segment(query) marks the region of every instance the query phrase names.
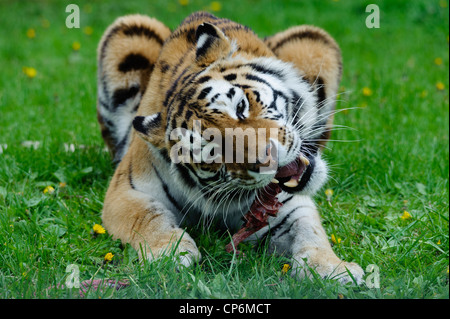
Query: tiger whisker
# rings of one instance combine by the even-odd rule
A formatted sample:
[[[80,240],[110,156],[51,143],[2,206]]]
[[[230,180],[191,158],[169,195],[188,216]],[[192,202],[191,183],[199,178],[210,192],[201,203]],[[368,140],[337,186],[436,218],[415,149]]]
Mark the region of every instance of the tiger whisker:
[[[211,186],[212,185],[207,185],[203,187],[198,191],[196,193],[193,197],[197,197],[196,198],[192,203],[188,201],[180,211],[180,212],[183,216],[180,222],[181,223],[195,204],[200,200],[204,198],[210,193],[222,186],[223,181],[216,181],[212,183],[218,183],[218,184]],[[206,192],[203,192],[204,189],[210,187]],[[202,195],[198,197],[195,196],[198,194]],[[186,210],[186,208],[190,203],[190,205]],[[185,213],[182,212],[185,211]]]

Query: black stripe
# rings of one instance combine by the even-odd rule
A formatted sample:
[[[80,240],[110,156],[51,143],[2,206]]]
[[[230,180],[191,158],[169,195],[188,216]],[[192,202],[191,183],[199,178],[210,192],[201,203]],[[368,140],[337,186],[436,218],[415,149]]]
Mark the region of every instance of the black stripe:
[[[196,81],[197,84],[200,84],[205,82],[211,79],[211,77],[206,75],[207,76],[204,76],[200,78],[197,80]]]
[[[159,150],[159,153],[163,158],[166,162],[166,163],[170,163],[171,161],[171,160],[166,149],[163,149]]]
[[[207,53],[207,51],[211,46],[215,40],[216,39],[212,37],[208,37],[204,44],[199,48],[197,48],[196,54],[196,58],[197,60]]]
[[[246,79],[262,83],[267,85],[268,86],[273,90],[272,86],[265,80],[255,75],[251,74],[247,74],[245,75]]]
[[[187,32],[185,33],[186,37],[186,41],[191,44],[192,44],[196,43],[195,34],[196,34],[194,29],[192,28],[185,31]]]
[[[123,33],[128,36],[132,36],[136,35],[140,36],[144,36],[149,39],[153,39],[161,45],[164,43],[164,40],[157,34],[152,30],[148,28],[143,26],[132,25],[130,26],[125,26],[123,29]]]
[[[267,236],[273,236],[277,230],[279,230],[289,217],[298,207],[286,214],[286,215],[278,224],[273,227],[269,225],[270,226],[266,228],[266,232],[263,234],[261,234],[262,240],[268,239],[267,238]],[[292,198],[291,196],[290,200]]]
[[[324,36],[317,32],[309,30],[301,30],[290,35],[285,38],[277,43],[271,50],[276,51],[285,44],[292,41],[304,39],[309,39],[323,42],[324,43],[331,46],[331,44]]]
[[[160,61],[160,67],[161,73],[165,73],[170,69],[170,65],[165,61]]]
[[[193,114],[194,113],[190,110],[187,110],[185,116],[186,121],[190,121],[189,120]]]
[[[133,97],[138,93],[140,88],[139,85],[134,85],[129,88],[119,89],[115,91],[112,98],[112,102],[113,108],[116,108],[121,105],[127,100]]]
[[[101,83],[103,94],[104,97],[108,99],[110,96],[110,92],[108,88],[108,83],[109,81],[107,79],[106,74],[104,74],[101,79]],[[109,103],[107,108],[109,111],[109,105],[110,107]],[[98,97],[100,94],[100,92],[98,92]]]
[[[318,106],[320,109],[323,105],[323,101],[326,99],[325,86],[323,79],[320,77],[318,77],[317,82],[317,90],[318,102]]]
[[[195,30],[197,29],[190,27],[191,28],[186,27],[182,28],[180,27],[177,29],[171,34],[170,39],[170,40],[178,38],[185,37],[187,42],[189,42],[192,44],[196,43],[195,42]]]
[[[258,91],[254,90],[252,91],[253,93],[256,97],[256,102],[259,103],[261,101],[260,94]]]
[[[226,95],[230,100],[234,97],[235,93],[236,93],[234,88],[231,88],[227,93]]]
[[[278,97],[278,95],[274,90],[273,95],[273,100],[269,106],[268,105],[268,109],[270,109],[277,110],[277,106],[276,104]]]
[[[279,237],[279,238],[285,235],[290,232],[291,229],[288,226],[288,228],[284,230],[284,231],[279,234],[272,233],[270,234],[274,237],[272,238]]]
[[[296,208],[287,213],[286,215],[278,224],[273,227],[270,227],[270,231],[271,235],[275,234],[275,232],[281,228],[284,224],[286,221],[290,216],[297,208]]]
[[[132,189],[135,190],[136,190],[136,188],[133,182],[132,171],[132,165],[130,161],[128,176],[129,178],[129,183]]]
[[[272,87],[270,83],[258,76],[251,74],[247,74],[245,75],[246,79],[262,83],[266,85],[272,90],[273,94],[273,102],[275,102],[277,98],[278,94],[279,95],[285,99],[287,102],[289,99],[283,92],[276,90]],[[259,94],[257,94],[257,103],[259,100]],[[256,95],[256,91],[253,91],[255,95]]]
[[[270,69],[254,63],[249,63],[251,64],[246,64],[256,71],[261,73],[268,74],[278,77],[279,79],[283,79],[284,78],[283,74],[276,70]]]
[[[129,137],[129,136],[131,129],[131,125],[130,125],[127,130],[127,132],[125,136],[120,140],[120,142],[115,144],[115,150],[116,152],[113,161],[113,163],[118,164],[121,160],[123,157],[125,148],[127,144]]]
[[[252,88],[250,85],[240,84],[237,83],[233,85],[237,86],[243,90]]]
[[[109,107],[108,103],[99,97],[98,100],[99,104],[103,107],[108,110],[109,108]]]
[[[229,74],[225,76],[224,77],[225,80],[230,81],[236,80],[237,76],[236,74],[232,73],[233,74]]]
[[[187,102],[186,99],[182,98],[181,99],[179,95],[179,99],[180,101],[178,107],[178,109],[176,115],[179,116],[181,115],[184,110],[185,106]],[[191,94],[193,95],[194,93]],[[191,95],[187,95],[190,96],[191,96]]]
[[[102,47],[100,51],[101,52],[100,56],[100,60],[102,64],[104,58],[106,54],[106,49],[108,44],[111,39],[121,28],[121,26],[116,26],[109,32],[104,41]]]
[[[293,90],[291,90],[290,93],[291,93],[293,97],[292,96],[291,102],[293,106],[292,111],[290,115],[293,116],[295,115],[296,123],[300,119],[299,108],[303,107],[304,99]]]
[[[254,31],[247,26],[239,24],[234,24],[232,25],[223,27],[222,29],[221,27],[222,32],[226,33],[225,34],[230,31],[243,30],[250,33],[254,35],[255,34]],[[232,22],[228,20],[227,20],[226,22]]]
[[[181,77],[182,77],[188,72],[188,68],[187,68],[182,71],[182,72],[178,77],[173,83],[169,89],[166,93],[165,99],[163,103],[163,105],[167,107],[168,106],[171,104],[174,98],[173,95],[176,90]],[[168,114],[168,119],[170,116],[170,114]],[[174,67],[178,68],[178,65]],[[175,73],[172,74],[175,75]]]
[[[181,211],[181,207],[178,204],[178,203],[172,195],[171,195],[167,185],[162,179],[160,175],[154,165],[152,164],[154,170],[163,187],[163,189],[165,192],[167,197],[174,207],[176,207],[178,211]]]
[[[127,55],[118,66],[119,71],[125,73],[134,70],[146,69],[150,67],[150,63],[148,59],[142,55],[140,54],[136,54],[132,53],[128,55]]]
[[[284,204],[283,205],[289,201],[293,198],[293,195],[292,195],[286,199],[280,203]]]
[[[292,229],[289,227],[287,227],[287,229],[281,233],[277,235],[276,234],[277,231],[281,229],[291,215],[293,213],[297,210],[303,207],[304,206],[297,206],[288,213],[286,215],[282,220],[282,221],[273,227],[270,228],[270,232],[271,236],[275,236],[280,237],[284,235],[290,231]]]
[[[213,102],[222,94],[218,93],[214,95],[211,99],[211,103],[215,103]]]
[[[197,177],[200,183],[200,184],[205,185],[209,182],[219,180],[221,172],[219,169],[213,176],[207,178],[203,178],[199,177],[196,171],[190,164],[186,164],[186,166],[192,173],[194,175]],[[191,155],[192,157],[192,153],[191,151]]]
[[[207,87],[203,89],[200,93],[197,98],[199,100],[204,99],[207,95],[212,89],[212,87]]]
[[[175,165],[176,166],[179,172],[182,179],[184,180],[185,184],[190,185],[188,186],[193,187],[198,184],[191,176],[189,173],[189,171],[183,164],[179,163]]]
[[[171,71],[172,76],[176,76],[175,75],[178,71],[178,69],[184,62],[186,58],[186,55],[182,55],[180,59],[178,61],[173,67],[172,72]]]

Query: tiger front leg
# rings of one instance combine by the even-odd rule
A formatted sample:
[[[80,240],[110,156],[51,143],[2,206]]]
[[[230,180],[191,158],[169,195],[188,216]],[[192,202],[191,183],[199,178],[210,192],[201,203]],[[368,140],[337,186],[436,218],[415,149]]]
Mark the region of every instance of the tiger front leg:
[[[288,251],[292,254],[293,260],[292,274],[301,278],[312,276],[312,270],[322,278],[334,279],[344,283],[356,281],[358,285],[362,283],[364,272],[358,264],[351,262],[346,262],[339,259],[333,251],[321,223],[319,215],[314,203],[309,197],[305,196],[296,195],[284,204],[276,220],[271,224],[271,239],[270,243],[272,248],[278,251]]]
[[[114,239],[119,239],[124,243],[129,243],[138,253],[140,260],[145,259],[152,261],[161,256],[175,256],[180,265],[190,266],[196,262],[201,258],[199,251],[194,241],[189,234],[179,227],[173,213],[163,204],[145,194],[135,190],[130,187],[126,187],[128,183],[119,183],[115,184],[115,178],[113,178],[105,198],[105,202],[102,214],[102,220],[105,227],[110,234],[112,234]]]

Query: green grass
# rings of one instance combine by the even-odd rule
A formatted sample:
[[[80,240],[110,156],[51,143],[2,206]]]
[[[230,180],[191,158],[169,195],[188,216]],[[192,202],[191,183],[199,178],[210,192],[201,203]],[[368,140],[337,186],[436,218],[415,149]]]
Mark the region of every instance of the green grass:
[[[154,16],[173,28],[192,11],[211,8],[209,1],[192,1],[184,7],[177,1],[119,1],[112,3],[75,0],[81,10],[81,29],[65,28],[65,4],[61,1],[1,1],[0,6],[0,58],[2,65],[0,76],[0,186],[0,298],[79,298],[75,290],[50,288],[65,282],[67,265],[74,264],[79,267],[81,280],[95,278],[128,279],[131,286],[118,291],[110,290],[88,293],[90,298],[338,298],[448,298],[449,232],[449,144],[448,1],[376,1],[381,11],[381,26],[378,30],[365,28],[365,7],[372,1],[221,1],[222,7],[216,14],[250,26],[259,35],[266,36],[296,24],[315,24],[329,31],[340,44],[344,59],[344,71],[338,109],[352,108],[336,115],[335,122],[353,129],[334,131],[332,139],[348,142],[329,142],[325,155],[332,168],[332,177],[326,187],[335,191],[329,203],[323,191],[316,197],[327,233],[342,240],[333,247],[340,258],[359,263],[364,269],[372,263],[380,268],[380,288],[342,286],[333,281],[314,279],[300,283],[281,271],[286,258],[266,255],[264,245],[255,250],[245,246],[246,259],[237,260],[223,250],[229,235],[211,231],[195,231],[194,236],[204,258],[193,268],[177,271],[170,259],[139,265],[135,250],[112,239],[108,234],[93,236],[92,225],[101,222],[100,214],[104,196],[113,169],[104,147],[96,120],[96,46],[105,28],[118,16],[137,12]],[[21,71],[25,65],[37,69],[37,77],[29,78]],[[36,150],[24,147],[23,141],[40,141],[40,146]],[[115,255],[111,263],[105,264],[102,257],[110,251]],[[64,143],[76,145],[76,152],[65,152]],[[34,28],[36,35],[32,40],[26,36],[28,28]],[[48,184],[55,188],[54,194],[42,193]],[[74,51],[71,44],[76,41],[82,45],[80,51]],[[405,210],[412,216],[409,220],[400,219]],[[82,31],[87,25],[93,28],[90,36]],[[363,87],[372,89],[372,95],[364,96]],[[436,87],[438,81],[445,85],[442,91]],[[435,64],[435,58],[442,58],[442,65]]]

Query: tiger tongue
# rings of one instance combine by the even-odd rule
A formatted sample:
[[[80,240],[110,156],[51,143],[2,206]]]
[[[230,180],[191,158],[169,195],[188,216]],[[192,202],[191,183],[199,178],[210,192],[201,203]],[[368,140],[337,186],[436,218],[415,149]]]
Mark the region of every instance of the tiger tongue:
[[[298,180],[302,174],[306,166],[303,163],[298,157],[297,159],[282,167],[278,170],[275,176],[275,178],[284,178],[291,177],[291,179],[294,179],[298,181]]]

